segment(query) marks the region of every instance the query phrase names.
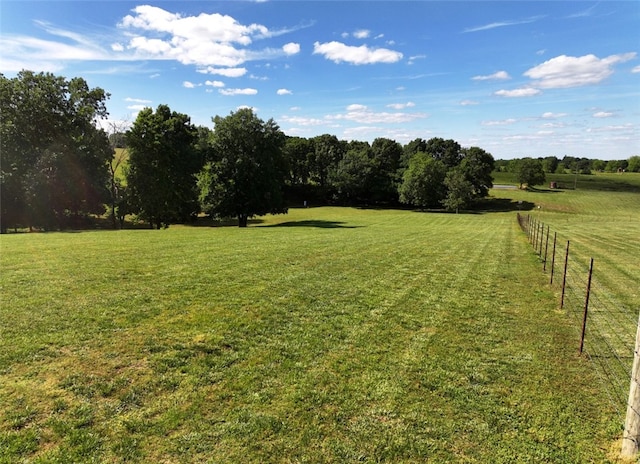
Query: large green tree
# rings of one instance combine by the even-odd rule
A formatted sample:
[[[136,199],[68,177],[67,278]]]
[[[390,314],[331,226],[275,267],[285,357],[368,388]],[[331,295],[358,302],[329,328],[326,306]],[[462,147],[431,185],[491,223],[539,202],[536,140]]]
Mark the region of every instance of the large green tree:
[[[546,178],[541,160],[530,158],[523,158],[518,161],[516,167],[516,179],[520,184],[520,189],[525,184],[530,187],[543,184],[545,182]]]
[[[470,147],[461,150],[462,156],[462,160],[458,166],[464,174],[466,179],[472,186],[472,198],[475,199],[486,197],[489,193],[489,189],[493,187],[493,180],[492,173],[494,169],[494,160],[492,155],[479,147]]]
[[[456,167],[449,170],[445,177],[444,183],[447,188],[447,193],[445,198],[442,202],[443,206],[449,210],[458,213],[460,208],[464,208],[470,205],[474,199],[474,186],[468,179],[467,175],[461,167]]]
[[[399,198],[402,203],[409,204],[424,209],[431,207],[439,207],[442,201],[446,196],[446,188],[444,185],[444,181],[447,171],[447,167],[442,161],[434,159],[429,153],[419,152],[412,156],[407,169],[403,175],[403,180],[399,187]]]
[[[631,172],[640,172],[640,156],[632,156],[628,159],[628,163],[627,170]]]
[[[104,205],[108,198],[109,163],[113,155],[106,132],[96,127],[97,120],[108,116],[105,103],[109,95],[100,88],[89,88],[83,78],[68,79],[48,73],[35,73],[23,70],[14,78],[9,79],[0,73],[0,168],[1,222],[3,232],[9,227],[24,226],[48,229],[69,227],[84,222],[87,216],[104,212]]]
[[[462,151],[460,144],[454,140],[450,139],[445,140],[445,139],[435,137],[428,140],[425,145],[425,151],[435,159],[440,161],[443,163],[449,168],[456,166],[462,161]]]
[[[225,117],[217,116],[213,118],[214,126],[212,141],[212,155],[199,177],[200,198],[204,211],[216,217],[237,217],[239,227],[246,227],[249,217],[287,212],[283,192],[287,173],[283,151],[285,136],[273,119],[263,122],[250,108],[243,108]]]
[[[148,221],[152,227],[160,228],[174,222],[187,221],[199,212],[198,195],[196,188],[196,175],[202,167],[200,152],[195,148],[199,133],[187,115],[171,111],[167,105],[159,105],[155,112],[150,108],[146,108],[141,111],[126,136],[129,153],[129,163],[126,175],[130,206],[141,218]]]

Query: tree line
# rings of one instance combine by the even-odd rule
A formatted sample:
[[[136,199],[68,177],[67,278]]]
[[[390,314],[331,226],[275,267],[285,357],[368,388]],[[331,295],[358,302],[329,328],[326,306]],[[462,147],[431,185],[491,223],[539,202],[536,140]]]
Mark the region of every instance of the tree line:
[[[378,138],[372,142],[344,141],[329,133],[312,138],[290,137],[284,134],[273,119],[263,121],[250,109],[240,109],[225,116],[212,117],[213,128],[193,125],[189,116],[172,110],[166,105],[142,110],[128,130],[106,132],[96,123],[108,117],[106,105],[109,94],[100,88],[90,88],[82,78],[67,79],[52,74],[23,71],[11,80],[0,74],[0,227],[4,233],[10,228],[34,228],[49,230],[89,226],[93,217],[108,215],[114,228],[123,225],[125,216],[134,215],[157,229],[173,223],[192,221],[202,212],[215,218],[237,218],[239,226],[246,226],[249,218],[259,215],[285,213],[290,205],[315,204],[389,206],[408,205],[419,209],[444,208],[454,211],[471,207],[488,193],[493,181],[491,174],[494,168],[508,166],[494,161],[492,155],[479,147],[463,148],[457,141],[438,138],[416,139],[403,146],[392,139]],[[125,150],[126,160],[115,156],[116,149]]]

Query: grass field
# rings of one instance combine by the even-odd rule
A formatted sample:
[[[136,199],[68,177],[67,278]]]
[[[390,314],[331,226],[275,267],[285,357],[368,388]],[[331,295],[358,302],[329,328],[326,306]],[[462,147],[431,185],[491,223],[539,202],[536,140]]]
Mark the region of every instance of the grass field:
[[[502,211],[461,215],[405,211],[338,208],[292,209],[288,215],[263,217],[244,230],[233,227],[177,227],[162,231],[136,230],[6,235],[1,237],[0,376],[0,462],[285,462],[494,462],[615,462],[622,426],[588,362],[576,354],[573,321],[557,308],[557,296],[550,289],[530,246],[503,198],[543,206],[535,212],[568,234],[581,235],[585,247],[602,252],[611,240],[629,241],[632,249],[614,247],[609,268],[632,281],[640,279],[636,254],[640,196],[636,191],[612,192],[578,190],[556,193],[493,190]],[[620,295],[633,304],[637,297],[620,287]],[[589,230],[599,238],[590,242]]]

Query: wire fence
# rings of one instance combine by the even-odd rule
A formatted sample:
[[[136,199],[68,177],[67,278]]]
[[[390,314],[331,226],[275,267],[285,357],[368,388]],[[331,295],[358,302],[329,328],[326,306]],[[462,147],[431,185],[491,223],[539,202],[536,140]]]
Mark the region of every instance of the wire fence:
[[[580,336],[575,348],[591,362],[615,410],[623,421],[629,409],[640,418],[640,412],[637,405],[629,405],[630,381],[638,382],[632,375],[638,319],[637,310],[627,307],[616,299],[616,295],[602,283],[598,276],[597,262],[593,259],[572,251],[570,240],[561,237],[548,226],[529,215],[522,215],[518,212],[517,218],[520,226],[527,236],[535,251],[540,258],[544,271],[550,275],[549,284],[561,295],[559,305],[574,322]]]

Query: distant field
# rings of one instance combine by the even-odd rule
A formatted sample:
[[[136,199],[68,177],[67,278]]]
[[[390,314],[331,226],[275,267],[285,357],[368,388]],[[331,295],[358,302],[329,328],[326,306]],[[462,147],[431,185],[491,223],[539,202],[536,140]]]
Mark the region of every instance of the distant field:
[[[263,217],[247,227],[172,227],[164,231],[134,230],[1,236],[0,377],[0,462],[434,462],[607,462],[615,459],[622,426],[589,363],[575,354],[576,333],[565,313],[557,310],[557,300],[515,219],[518,200],[555,227],[581,241],[584,251],[608,255],[608,271],[621,285],[615,289],[628,304],[637,304],[640,195],[632,191],[575,190],[557,193],[494,190],[487,214],[456,214],[341,208],[292,209],[288,215]]]

